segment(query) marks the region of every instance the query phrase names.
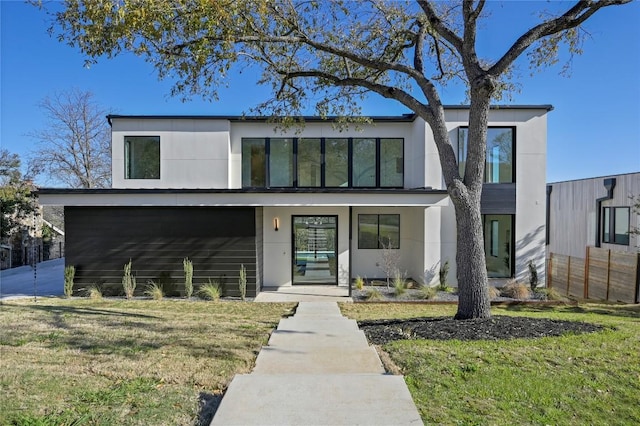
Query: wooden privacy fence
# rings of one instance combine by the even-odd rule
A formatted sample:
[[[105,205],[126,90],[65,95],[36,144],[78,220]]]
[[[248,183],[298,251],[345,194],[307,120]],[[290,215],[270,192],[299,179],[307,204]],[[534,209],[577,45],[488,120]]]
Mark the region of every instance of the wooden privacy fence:
[[[617,252],[607,249],[592,247],[586,247],[586,259],[551,253],[548,262],[548,274],[547,285],[566,295],[578,298],[602,300],[629,303],[640,303],[640,254],[634,253]]]

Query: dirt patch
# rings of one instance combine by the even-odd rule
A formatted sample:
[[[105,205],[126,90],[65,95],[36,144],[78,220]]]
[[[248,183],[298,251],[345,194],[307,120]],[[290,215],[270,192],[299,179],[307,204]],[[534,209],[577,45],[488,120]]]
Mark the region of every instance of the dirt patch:
[[[362,321],[358,323],[371,343],[377,345],[382,345],[397,340],[420,339],[445,340],[455,339],[460,340],[498,340],[520,338],[537,338],[551,336],[560,336],[566,334],[577,334],[594,332],[602,330],[602,326],[582,322],[554,320],[542,318],[521,317],[513,316],[494,316],[488,319],[456,320],[450,317],[424,318],[418,318],[403,320],[382,320]]]

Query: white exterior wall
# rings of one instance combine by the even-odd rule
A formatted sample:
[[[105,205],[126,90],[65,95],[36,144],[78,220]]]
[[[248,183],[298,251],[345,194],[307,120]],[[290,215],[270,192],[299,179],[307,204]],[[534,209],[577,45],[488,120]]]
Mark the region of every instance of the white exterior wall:
[[[230,124],[228,120],[175,118],[168,119],[115,118],[112,123],[112,188],[168,188],[172,189],[193,188],[215,188],[220,189],[229,187],[229,134]],[[160,136],[160,179],[125,179],[125,157],[124,140],[125,136]]]
[[[332,127],[331,123],[307,123],[304,128],[292,128],[284,132],[274,129],[272,124],[257,121],[233,122],[225,119],[159,118],[114,118],[112,125],[112,188],[156,188],[173,189],[194,188],[217,189],[240,189],[242,185],[241,154],[241,139],[248,137],[307,137],[311,138],[386,137],[404,139],[404,188],[428,187],[445,189],[437,150],[431,128],[419,117],[412,122],[379,122],[341,131]],[[338,215],[339,249],[338,256],[340,283],[346,286],[349,257],[348,222],[348,204],[353,206],[353,233],[352,276],[381,277],[379,250],[358,250],[357,245],[357,213],[399,213],[401,217],[401,267],[408,275],[421,282],[437,284],[439,267],[448,259],[450,266],[449,283],[457,286],[455,256],[456,249],[455,214],[453,206],[448,200],[432,200],[433,196],[425,195],[425,204],[419,207],[402,207],[402,202],[389,203],[396,195],[375,195],[385,207],[358,207],[359,196],[328,194],[265,194],[260,194],[192,194],[158,195],[165,203],[181,205],[240,205],[264,206],[264,286],[291,285],[291,214]],[[490,112],[490,126],[516,127],[516,210],[515,231],[516,247],[515,260],[516,276],[525,280],[528,260],[536,260],[540,279],[544,280],[545,199],[547,110],[543,109],[507,109]],[[160,136],[161,174],[158,180],[124,180],[124,136]],[[468,109],[446,109],[447,124],[454,147],[457,152],[457,128],[468,125]],[[272,222],[275,216],[279,216],[281,228],[275,233]],[[91,202],[98,202],[102,195],[96,195]],[[365,205],[370,205],[372,197],[366,197]],[[132,204],[140,203],[133,197]]]
[[[292,286],[292,215],[317,215],[338,216],[337,221],[338,246],[336,255],[337,259],[338,285],[347,286],[349,282],[348,270],[349,266],[349,220],[349,207],[265,207],[263,217],[263,253],[264,277],[263,286],[267,287]],[[279,220],[279,231],[274,230],[274,220],[277,216]]]
[[[547,121],[547,110],[502,109],[504,110],[491,110],[488,125],[502,127],[515,127],[516,137],[515,147],[516,205],[515,232],[515,268],[516,278],[525,282],[528,278],[528,261],[533,260],[538,267],[538,274],[541,286],[545,281],[545,225],[546,195],[546,155]],[[468,110],[446,110],[447,123],[452,141],[457,153],[457,128],[468,124]],[[448,232],[455,236],[455,221]],[[453,279],[451,270],[449,279]],[[452,212],[447,214],[456,215]]]

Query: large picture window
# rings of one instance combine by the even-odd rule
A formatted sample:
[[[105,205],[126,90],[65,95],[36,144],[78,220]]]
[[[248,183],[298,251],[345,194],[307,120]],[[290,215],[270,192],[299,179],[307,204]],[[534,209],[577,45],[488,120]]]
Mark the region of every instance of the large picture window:
[[[484,239],[485,253],[488,277],[493,278],[510,278],[513,274],[513,215],[484,215]]]
[[[515,132],[514,128],[505,128],[489,127],[487,133],[487,139],[486,158],[484,180],[485,183],[510,183],[514,182],[514,157],[513,157],[515,141],[514,136]],[[458,152],[459,170],[462,177],[464,174],[468,150],[468,128],[459,128],[458,137]]]
[[[603,207],[602,236],[602,241],[606,243],[624,245],[629,245],[630,213],[630,207]]]
[[[125,153],[125,179],[160,179],[160,137],[156,136],[127,136],[124,141]]]
[[[402,188],[404,184],[404,140],[400,138],[242,138],[242,188],[284,187],[305,188],[321,187],[332,188]]]
[[[400,249],[400,214],[358,214],[358,249],[381,249],[383,248]]]

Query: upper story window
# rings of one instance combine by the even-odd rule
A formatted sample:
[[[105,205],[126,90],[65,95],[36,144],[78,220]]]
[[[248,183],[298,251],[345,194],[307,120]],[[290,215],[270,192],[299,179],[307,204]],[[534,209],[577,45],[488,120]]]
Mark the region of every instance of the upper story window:
[[[125,179],[160,179],[160,136],[125,136],[124,140],[125,154]]]
[[[299,188],[336,187],[402,188],[404,182],[404,141],[400,138],[242,138],[242,187],[295,187]]]
[[[489,127],[487,134],[487,144],[484,183],[510,183],[515,182],[515,164],[513,155],[515,144],[515,129],[511,127],[504,128],[496,127]],[[460,127],[458,134],[458,150],[459,170],[463,177],[466,163],[468,142],[468,128]]]
[[[630,207],[604,207],[603,210],[602,233],[602,241],[606,243],[625,245],[629,245],[630,215]]]

